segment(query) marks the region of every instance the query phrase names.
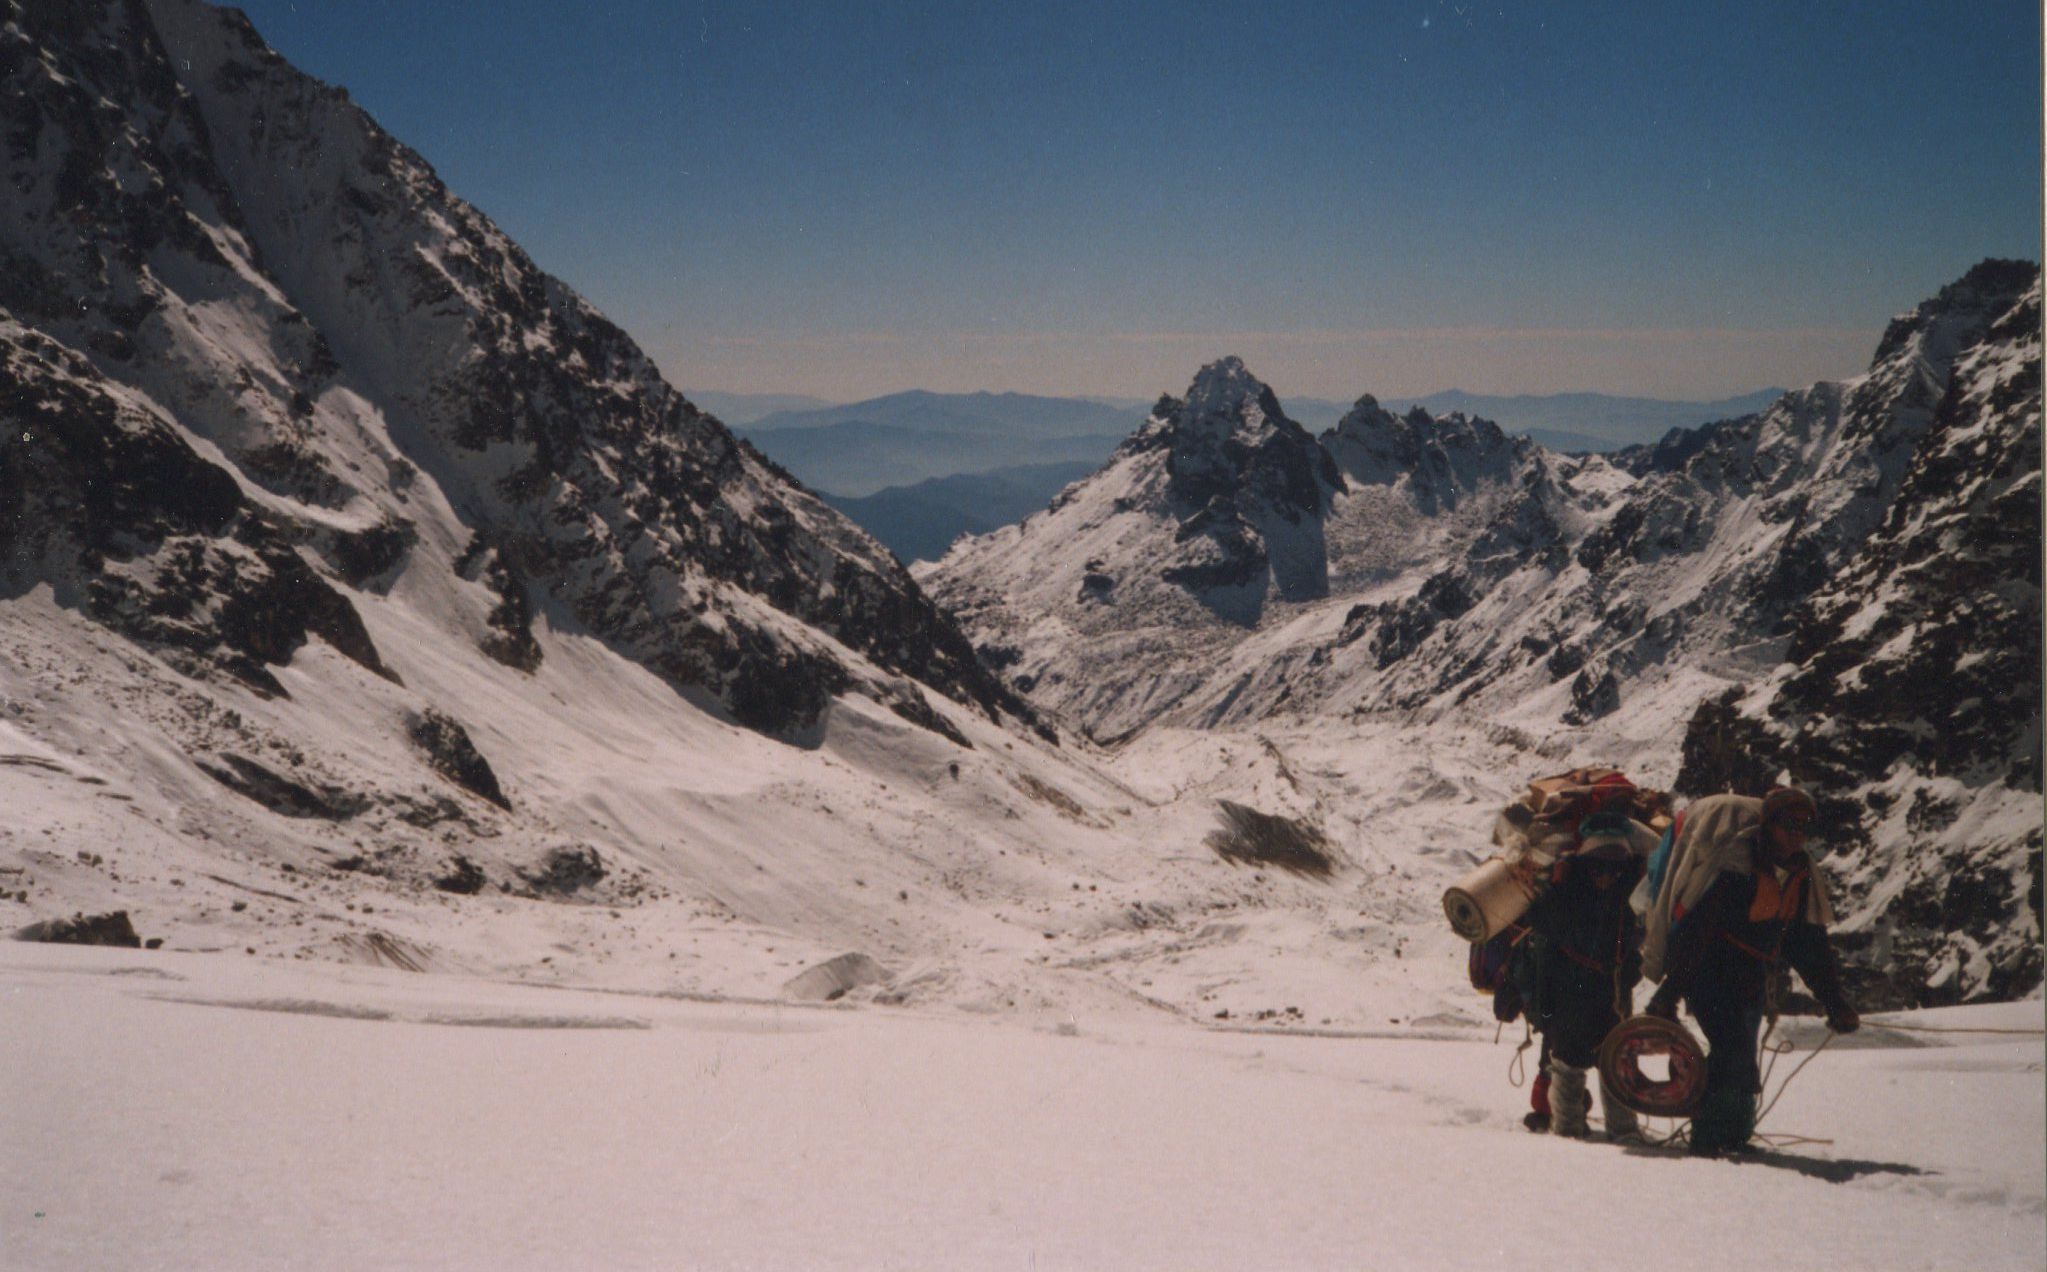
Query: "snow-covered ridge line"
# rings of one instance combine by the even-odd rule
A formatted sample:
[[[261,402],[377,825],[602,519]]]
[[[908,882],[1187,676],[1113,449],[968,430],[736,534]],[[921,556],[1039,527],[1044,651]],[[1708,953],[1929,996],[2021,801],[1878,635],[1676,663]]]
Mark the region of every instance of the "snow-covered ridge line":
[[[1649,732],[1631,713],[1674,715],[1655,763],[1678,767],[1677,787],[1690,795],[1791,777],[1819,789],[1858,909],[1850,932],[1905,959],[1879,989],[1900,999],[2027,992],[2039,985],[2039,268],[2030,262],[1988,261],[1889,326],[1866,375],[1787,394],[1764,411],[1616,456],[1559,456],[1479,419],[1386,411],[1367,395],[1320,440],[1280,430],[1285,455],[1241,441],[1218,463],[1215,438],[1262,438],[1284,407],[1235,359],[1202,370],[1184,405],[1169,397],[1107,467],[1019,526],[962,544],[919,576],[961,614],[984,653],[1039,705],[1109,742],[1161,725],[1238,725],[1398,712],[1419,723],[1468,718],[1570,739],[1596,727]]]
[[[884,550],[673,391],[632,341],[520,250],[345,96],[284,63],[239,13],[184,0],[26,10],[7,27],[10,95],[22,108],[5,175],[17,195],[4,228],[0,305],[18,320],[84,356],[94,375],[143,393],[165,418],[209,447],[286,522],[340,526],[374,540],[377,567],[352,585],[401,586],[416,553],[428,570],[458,567],[481,642],[521,666],[534,655],[527,628],[541,595],[682,687],[702,687],[748,725],[777,732],[806,728],[835,693],[858,689],[935,728],[936,719],[908,677],[989,713],[1029,713],[979,666],[966,642]],[[347,569],[327,552],[306,568]]]

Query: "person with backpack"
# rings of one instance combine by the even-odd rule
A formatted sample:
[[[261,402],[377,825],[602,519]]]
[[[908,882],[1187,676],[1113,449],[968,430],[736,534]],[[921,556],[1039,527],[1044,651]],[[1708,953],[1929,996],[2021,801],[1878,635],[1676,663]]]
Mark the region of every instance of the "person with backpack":
[[[1599,811],[1583,818],[1578,827],[1579,847],[1559,860],[1547,888],[1518,921],[1530,934],[1517,944],[1509,972],[1516,1000],[1543,1041],[1543,1071],[1537,1082],[1536,1109],[1525,1121],[1530,1128],[1572,1138],[1586,1138],[1591,1101],[1586,1078],[1608,1033],[1631,1014],[1632,989],[1640,979],[1639,926],[1628,898],[1642,872],[1642,838],[1654,838],[1619,811]],[[1609,1140],[1623,1140],[1640,1135],[1636,1116],[1602,1084],[1600,1104]]]
[[[1704,1099],[1692,1119],[1690,1151],[1711,1156],[1742,1149],[1753,1133],[1761,1084],[1758,1051],[1762,1019],[1771,1008],[1772,985],[1782,964],[1797,970],[1824,1010],[1829,1028],[1844,1035],[1859,1027],[1859,1018],[1842,989],[1839,966],[1825,931],[1833,913],[1805,846],[1818,810],[1809,793],[1781,786],[1761,798],[1730,795],[1708,796],[1687,807],[1673,841],[1664,875],[1647,917],[1643,959],[1645,975],[1661,983],[1645,1010],[1673,1021],[1682,1000],[1707,1040],[1707,1073]]]

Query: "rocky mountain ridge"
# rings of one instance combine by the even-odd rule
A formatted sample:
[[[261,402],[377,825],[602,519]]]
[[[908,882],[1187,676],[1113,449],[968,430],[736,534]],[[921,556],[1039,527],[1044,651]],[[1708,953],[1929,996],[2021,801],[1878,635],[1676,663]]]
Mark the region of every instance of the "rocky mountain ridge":
[[[198,633],[212,620],[205,576],[260,574],[299,581],[248,585],[322,592],[323,632],[352,604],[326,584],[388,589],[417,567],[443,571],[482,648],[530,670],[534,610],[547,604],[688,690],[702,689],[748,726],[786,734],[811,725],[835,694],[857,689],[928,725],[936,721],[915,681],[990,713],[1029,713],[978,665],[966,643],[885,551],[672,391],[631,341],[522,252],[345,97],[285,64],[237,13],[183,1],[15,7],[5,30],[0,75],[14,104],[3,178],[13,193],[0,247],[0,298],[20,365],[14,411],[76,418],[62,398],[83,393],[112,424],[88,444],[106,450],[176,451],[220,502],[260,504],[264,547],[223,548],[234,518],[164,523],[150,504],[185,496],[138,489],[123,504],[16,518],[38,541],[7,561],[16,588],[58,572],[129,596],[92,612],[187,610],[182,647],[251,641]],[[88,442],[29,431],[8,438],[12,470],[50,466]],[[98,554],[118,534],[150,568],[110,581]],[[101,544],[62,568],[54,549],[65,525]],[[163,640],[164,625],[123,619],[121,631]],[[147,485],[144,456],[116,461]],[[206,560],[172,571],[163,557]],[[108,513],[137,518],[117,532]]]
[[[1162,408],[1109,466],[1018,527],[961,545],[922,575],[1023,693],[1106,741],[1162,725],[1248,725],[1398,712],[1417,724],[1479,719],[1557,744],[1635,728],[1631,711],[1672,717],[1686,760],[1675,782],[1685,794],[1754,786],[1787,775],[1825,789],[1852,934],[1911,929],[1884,944],[1911,951],[1884,994],[2008,993],[2039,985],[2039,268],[2027,262],[1988,261],[1889,327],[1865,376],[1789,393],[1765,410],[1615,456],[1558,456],[1485,422],[1415,410],[1398,417],[1367,396],[1316,444],[1341,479],[1295,507],[1324,546],[1325,588],[1285,590],[1272,575],[1245,571],[1259,604],[1237,603],[1234,625],[1202,592],[1223,579],[1184,572],[1171,555],[1187,535],[1184,502],[1127,459],[1168,434]],[[1228,506],[1231,465],[1201,465],[1206,500]],[[1238,395],[1262,419],[1284,413],[1249,383]],[[1244,496],[1270,485],[1246,469]]]

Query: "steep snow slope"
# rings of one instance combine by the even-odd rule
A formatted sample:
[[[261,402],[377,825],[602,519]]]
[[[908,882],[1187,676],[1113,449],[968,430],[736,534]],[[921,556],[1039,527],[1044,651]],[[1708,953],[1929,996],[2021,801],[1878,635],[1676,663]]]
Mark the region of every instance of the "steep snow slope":
[[[141,640],[173,639],[132,613],[205,605],[206,579],[171,576],[170,558],[203,558],[202,575],[226,573],[222,541],[264,524],[272,574],[332,575],[356,591],[433,589],[488,651],[524,671],[538,651],[528,628],[536,593],[560,601],[580,623],[682,687],[702,687],[750,726],[782,731],[810,724],[833,694],[855,688],[931,724],[917,680],[986,711],[1021,710],[885,552],[669,389],[635,345],[442,185],[429,168],[336,92],[285,65],[238,14],[183,0],[137,5],[104,2],[16,9],[4,30],[11,127],[1,176],[11,192],[1,238],[0,298],[18,370],[10,416],[72,418],[63,430],[10,432],[11,467],[62,467],[79,480],[110,461],[136,477],[136,497],[118,509],[36,506],[18,519],[35,530],[8,558],[12,577],[84,584],[102,572],[96,558],[66,559],[66,541],[88,536],[140,566],[121,604],[93,609]],[[195,446],[217,514],[204,524],[165,524],[148,485],[153,455]],[[119,423],[79,434],[77,395],[132,407]],[[170,423],[174,436],[132,455],[149,418]],[[883,671],[857,676],[833,645],[851,646]],[[229,484],[245,488],[241,506],[222,504]],[[236,653],[275,662],[244,639]]]

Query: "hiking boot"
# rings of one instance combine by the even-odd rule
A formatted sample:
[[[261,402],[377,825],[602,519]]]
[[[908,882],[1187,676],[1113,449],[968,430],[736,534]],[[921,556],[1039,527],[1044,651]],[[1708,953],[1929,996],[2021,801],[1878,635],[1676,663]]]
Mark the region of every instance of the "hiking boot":
[[[1549,1114],[1531,1111],[1522,1120],[1524,1127],[1532,1133],[1547,1133],[1551,1126],[1551,1118]]]
[[[1605,1128],[1610,1139],[1616,1141],[1633,1136],[1639,1143],[1640,1129],[1637,1114],[1618,1099],[1613,1089],[1602,1074],[1600,1080],[1600,1106]]]
[[[1548,1064],[1551,1078],[1550,1099],[1552,1114],[1552,1134],[1570,1138],[1585,1138],[1589,1132],[1588,1121],[1590,1097],[1586,1081],[1586,1070],[1569,1064],[1553,1056]]]

